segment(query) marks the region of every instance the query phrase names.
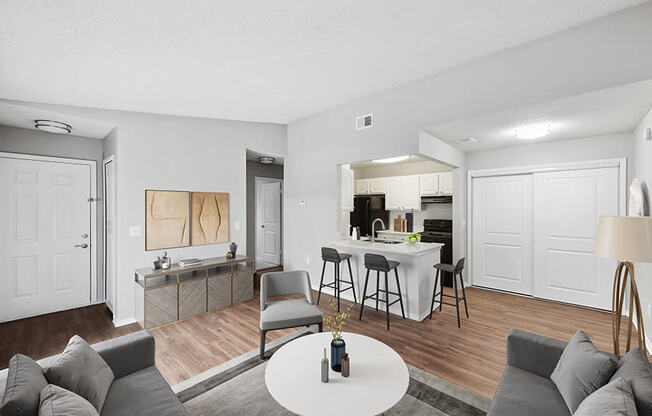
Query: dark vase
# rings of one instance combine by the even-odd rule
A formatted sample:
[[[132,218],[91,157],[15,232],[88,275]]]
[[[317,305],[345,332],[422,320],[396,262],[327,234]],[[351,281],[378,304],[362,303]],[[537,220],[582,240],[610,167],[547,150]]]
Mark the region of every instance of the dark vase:
[[[346,351],[346,345],[343,339],[331,340],[331,366],[332,370],[337,372],[341,372],[341,360],[342,356]]]
[[[232,254],[234,258],[236,255],[237,248],[237,244],[234,242],[232,242],[229,246],[229,250]]]

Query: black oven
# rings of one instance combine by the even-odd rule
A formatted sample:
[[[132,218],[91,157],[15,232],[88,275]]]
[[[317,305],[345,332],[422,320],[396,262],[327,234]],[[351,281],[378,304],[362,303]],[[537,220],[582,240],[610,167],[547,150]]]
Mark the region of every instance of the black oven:
[[[424,219],[424,231],[420,233],[422,242],[439,243],[444,244],[441,250],[441,263],[453,264],[453,247],[452,220],[440,219]],[[445,271],[442,275],[442,282],[444,286],[453,287],[452,274]]]

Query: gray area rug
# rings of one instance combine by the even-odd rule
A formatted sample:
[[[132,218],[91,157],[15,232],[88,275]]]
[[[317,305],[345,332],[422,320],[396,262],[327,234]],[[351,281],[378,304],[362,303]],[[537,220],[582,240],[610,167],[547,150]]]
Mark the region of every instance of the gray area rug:
[[[210,415],[293,415],[274,400],[266,388],[264,377],[267,361],[260,359],[256,350],[228,362],[174,386],[173,389],[188,411],[193,416]],[[447,381],[439,377],[408,365],[410,380],[406,395],[391,409],[383,414],[388,415],[441,415],[460,416],[465,415],[476,416],[485,415],[490,403],[489,399]],[[300,330],[268,344],[267,356],[271,355],[276,349],[295,338],[308,334],[309,330]],[[345,405],[341,414],[345,416]]]

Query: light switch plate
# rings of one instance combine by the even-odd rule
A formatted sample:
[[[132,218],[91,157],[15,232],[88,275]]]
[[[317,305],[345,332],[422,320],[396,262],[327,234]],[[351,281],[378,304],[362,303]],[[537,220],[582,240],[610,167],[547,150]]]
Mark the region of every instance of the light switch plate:
[[[130,237],[138,237],[142,236],[142,227],[139,225],[132,225],[131,227],[130,225],[129,233]]]
[[[240,223],[239,221],[235,221],[234,224],[234,229],[237,230],[235,231],[240,230]]]
[[[309,265],[310,265],[310,261],[311,261],[310,257],[306,257],[306,264]]]

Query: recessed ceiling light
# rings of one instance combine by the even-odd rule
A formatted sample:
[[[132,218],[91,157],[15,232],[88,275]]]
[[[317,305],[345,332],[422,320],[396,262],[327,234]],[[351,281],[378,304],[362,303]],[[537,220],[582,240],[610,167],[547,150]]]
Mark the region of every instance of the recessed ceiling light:
[[[275,160],[275,158],[274,157],[266,156],[261,156],[263,157],[258,157],[258,159],[259,163],[264,164],[272,164]]]
[[[372,162],[377,163],[383,163],[385,164],[390,163],[394,163],[406,160],[410,158],[410,157],[411,156],[407,155],[405,156],[401,156],[388,158],[375,160],[372,160]]]
[[[71,133],[71,126],[68,124],[62,122],[50,120],[36,119],[38,120],[34,120],[36,129],[42,130],[47,132],[63,134],[67,134]]]
[[[461,138],[456,140],[457,143],[464,144],[475,143],[479,140],[473,137],[467,137],[465,138]]]
[[[536,124],[518,128],[515,133],[515,137],[522,139],[534,139],[542,137],[550,133],[551,131],[551,126],[548,124]]]

